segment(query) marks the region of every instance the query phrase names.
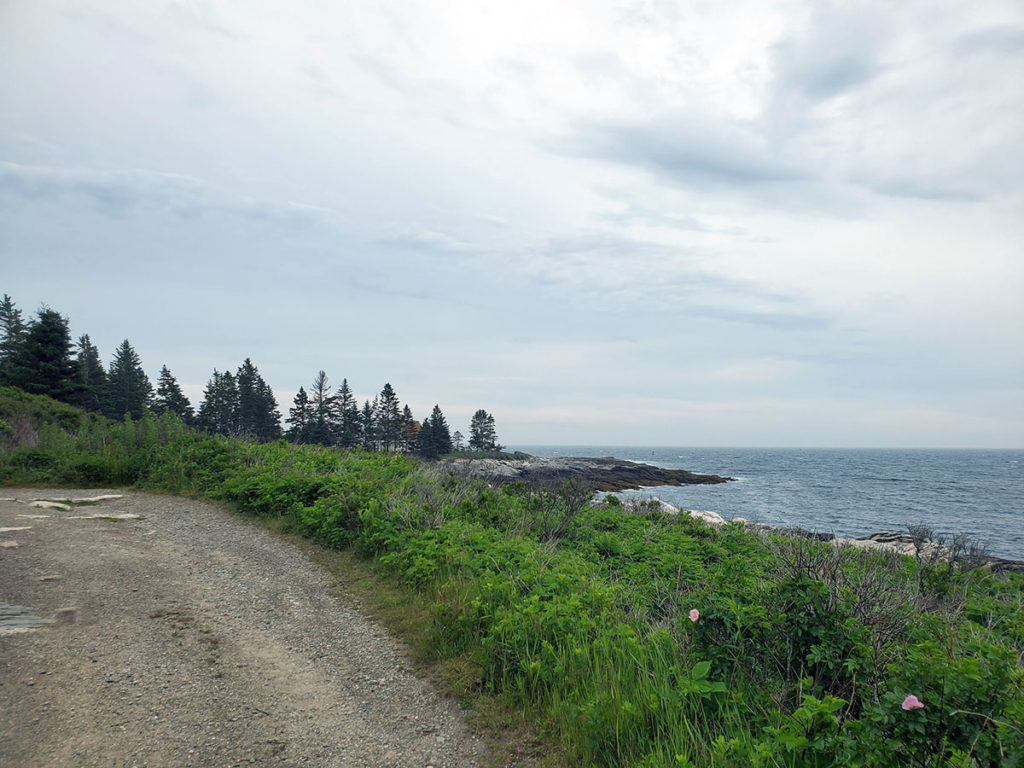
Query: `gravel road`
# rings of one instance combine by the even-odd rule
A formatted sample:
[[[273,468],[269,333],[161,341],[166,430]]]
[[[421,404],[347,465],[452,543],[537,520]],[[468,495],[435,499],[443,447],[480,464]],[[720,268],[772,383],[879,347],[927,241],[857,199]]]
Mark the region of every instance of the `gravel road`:
[[[215,505],[189,499],[132,492],[0,489],[0,551],[0,766],[140,766],[307,766],[468,768],[489,763],[484,744],[469,733],[456,704],[413,675],[400,643],[331,593],[332,577],[291,543]],[[79,499],[119,493],[124,497],[62,509],[29,506],[30,499]]]

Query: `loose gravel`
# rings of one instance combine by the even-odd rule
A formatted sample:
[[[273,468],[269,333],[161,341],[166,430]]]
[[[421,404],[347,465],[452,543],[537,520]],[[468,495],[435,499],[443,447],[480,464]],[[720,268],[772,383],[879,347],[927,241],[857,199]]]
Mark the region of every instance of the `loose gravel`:
[[[304,766],[473,768],[490,762],[484,743],[468,732],[457,703],[415,676],[400,643],[331,592],[332,577],[291,543],[215,505],[194,500],[133,492],[3,489],[0,504],[0,600],[8,609],[0,614],[0,766],[150,767],[161,766]],[[80,499],[120,493],[124,496],[66,509],[28,504],[32,500]]]

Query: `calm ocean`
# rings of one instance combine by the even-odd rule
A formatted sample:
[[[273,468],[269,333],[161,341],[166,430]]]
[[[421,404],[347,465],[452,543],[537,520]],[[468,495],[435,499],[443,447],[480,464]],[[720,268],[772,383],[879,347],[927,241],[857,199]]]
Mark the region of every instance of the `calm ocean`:
[[[580,446],[510,446],[538,456],[609,456],[661,466],[734,477],[738,482],[719,485],[660,487],[622,494],[656,496],[678,507],[715,511],[727,519],[738,517],[777,526],[796,526],[843,536],[857,537],[884,530],[904,530],[908,524],[924,523],[942,534],[966,531],[986,543],[992,555],[1024,560],[1024,450],[919,450],[696,448]]]

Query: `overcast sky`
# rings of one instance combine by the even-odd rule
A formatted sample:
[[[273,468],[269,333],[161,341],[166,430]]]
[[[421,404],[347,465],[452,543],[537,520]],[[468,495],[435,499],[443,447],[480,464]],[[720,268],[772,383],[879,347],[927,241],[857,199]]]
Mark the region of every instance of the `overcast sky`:
[[[127,336],[153,379],[166,363],[196,404],[213,369],[234,369],[249,355],[277,393],[283,413],[320,368],[368,399],[388,381],[421,419],[435,402],[462,432],[477,407],[493,412],[502,443],[1024,448],[1024,4],[1006,2],[674,2],[379,0],[340,2],[148,2],[0,0],[0,287],[30,316],[44,303],[69,317],[73,336],[89,333],[106,361]]]

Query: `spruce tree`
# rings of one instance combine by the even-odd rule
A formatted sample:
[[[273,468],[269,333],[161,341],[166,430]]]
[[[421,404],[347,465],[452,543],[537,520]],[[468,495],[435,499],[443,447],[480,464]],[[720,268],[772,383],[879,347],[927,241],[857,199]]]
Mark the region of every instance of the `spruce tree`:
[[[344,448],[349,449],[357,447],[361,443],[362,425],[358,404],[345,378],[336,395],[336,402],[338,422],[337,444]]]
[[[436,458],[434,451],[434,445],[432,424],[429,416],[422,421],[422,423],[417,438],[417,453],[426,458]]]
[[[116,351],[109,368],[107,394],[104,410],[104,414],[111,418],[122,419],[127,413],[134,419],[139,419],[150,402],[153,394],[151,383],[142,368],[140,359],[126,338]]]
[[[153,402],[153,409],[158,413],[170,412],[179,417],[186,424],[191,425],[196,421],[195,413],[190,401],[184,394],[175,378],[165,364],[161,369],[156,389],[156,395]]]
[[[368,451],[374,451],[379,450],[378,437],[377,412],[377,400],[376,397],[372,405],[369,400],[365,401],[360,413],[362,447]]]
[[[386,383],[379,396],[377,407],[377,427],[382,451],[393,451],[399,447],[402,436],[402,415],[398,397],[390,383]]]
[[[464,435],[457,429],[452,435],[452,441],[453,451],[459,452],[465,450]]]
[[[211,433],[235,436],[239,435],[238,410],[238,391],[236,378],[228,370],[220,374],[215,368],[204,392],[204,398],[198,409],[197,418],[197,426]]]
[[[469,446],[472,450],[481,451],[488,451],[501,450],[497,444],[497,440],[494,417],[483,409],[479,409],[473,415],[470,426]]]
[[[93,345],[89,336],[85,334],[78,338],[76,361],[76,389],[72,399],[74,404],[86,410],[94,412],[101,412],[107,396],[107,375],[102,363],[98,349]]]
[[[417,439],[421,424],[415,420],[410,408],[407,403],[403,408],[401,416],[401,429],[400,450],[404,452],[413,451],[417,445]]]
[[[453,444],[448,425],[446,420],[438,405],[435,405],[430,415],[424,421],[420,430],[418,446],[419,453],[427,458],[435,458],[452,452]]]
[[[336,400],[329,387],[329,380],[324,371],[320,370],[312,383],[312,387],[310,391],[311,421],[308,433],[308,442],[324,445],[333,445],[337,421],[335,408]]]
[[[260,375],[258,370],[248,357],[238,369],[236,379],[238,394],[238,421],[240,434],[251,439],[262,441],[274,440],[281,436],[280,415],[276,399],[271,389]]]
[[[17,308],[9,295],[4,294],[0,304],[0,385],[13,384],[13,368],[18,350],[24,339],[27,329],[22,317],[22,311]]]
[[[76,366],[72,356],[72,344],[67,319],[54,310],[43,307],[29,326],[22,339],[16,346],[11,366],[8,370],[8,383],[34,394],[46,395],[65,402],[70,402],[76,389]]]
[[[301,385],[293,401],[293,405],[289,412],[287,421],[290,425],[286,436],[291,442],[303,444],[308,442],[309,427],[312,417],[312,411],[308,395]]]

